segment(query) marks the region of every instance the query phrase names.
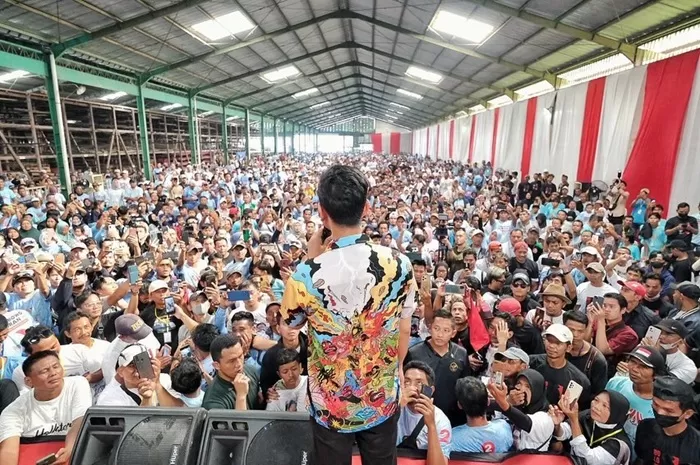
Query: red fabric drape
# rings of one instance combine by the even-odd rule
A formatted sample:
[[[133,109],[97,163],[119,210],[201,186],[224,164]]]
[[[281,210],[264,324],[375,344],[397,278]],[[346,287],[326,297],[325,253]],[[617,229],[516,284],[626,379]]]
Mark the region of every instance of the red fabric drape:
[[[450,122],[449,135],[449,143],[448,148],[449,158],[453,160],[454,138],[455,124],[455,120],[451,120]]]
[[[471,130],[470,136],[470,140],[468,156],[468,163],[472,163],[475,147],[476,124],[476,120],[478,115],[474,115],[472,118],[472,122],[470,132]]]
[[[380,133],[374,133],[370,135],[372,146],[373,144],[373,152],[376,153],[382,153],[382,134]]]
[[[591,182],[592,178],[597,150],[598,139],[601,121],[601,117],[606,78],[600,78],[588,83],[586,98],[586,102],[580,146],[580,152],[576,180],[583,182]]]
[[[700,51],[695,51],[649,65],[646,79],[644,100],[639,130],[631,153],[624,171],[623,179],[627,182],[631,203],[635,194],[642,188],[648,188],[656,202],[665,206],[668,211],[676,208],[668,205],[682,131]]]
[[[401,151],[401,133],[392,132],[390,135],[390,154],[398,155]]]
[[[525,130],[522,156],[521,161],[521,178],[529,174],[532,156],[532,152],[534,139],[534,132],[537,110],[537,97],[528,100]]]
[[[498,131],[500,112],[500,107],[495,109],[494,120],[493,132],[492,137],[492,144],[490,160],[492,167],[495,166],[495,162],[497,143]]]

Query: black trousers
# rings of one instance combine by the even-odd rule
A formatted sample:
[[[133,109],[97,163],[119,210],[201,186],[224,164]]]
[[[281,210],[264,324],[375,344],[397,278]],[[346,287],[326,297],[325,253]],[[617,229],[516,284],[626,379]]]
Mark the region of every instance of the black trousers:
[[[310,418],[314,439],[314,465],[351,465],[353,444],[357,442],[363,465],[397,465],[397,452],[396,445],[399,410],[395,414],[384,422],[370,429],[354,433],[342,433],[330,430],[318,424],[316,420]]]
[[[19,395],[18,389],[13,381],[8,379],[0,380],[0,413],[16,399]]]

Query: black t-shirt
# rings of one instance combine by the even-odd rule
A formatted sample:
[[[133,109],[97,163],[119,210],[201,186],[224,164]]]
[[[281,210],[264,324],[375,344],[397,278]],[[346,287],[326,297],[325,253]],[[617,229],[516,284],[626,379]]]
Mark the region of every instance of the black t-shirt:
[[[526,258],[526,261],[523,263],[518,262],[515,257],[509,259],[509,265],[508,269],[511,274],[515,272],[516,269],[521,269],[527,271],[528,276],[531,281],[539,281],[539,272],[537,264],[532,260]]]
[[[637,429],[635,445],[636,455],[643,465],[696,465],[700,463],[700,432],[689,426],[681,434],[674,436],[667,436],[659,426],[654,418],[642,420]]]
[[[523,326],[518,327],[514,332],[514,339],[518,346],[528,354],[541,354],[545,352],[542,335],[538,328],[529,322],[525,320],[523,322]]]
[[[632,311],[624,314],[623,317],[624,322],[633,329],[638,336],[640,340],[646,335],[646,332],[649,327],[659,322],[661,318],[649,309],[640,304],[639,306]]]
[[[262,360],[260,374],[260,387],[264,397],[267,398],[267,390],[275,384],[280,379],[277,370],[277,357],[279,353],[284,347],[282,340],[279,340],[277,345],[267,350]],[[300,360],[302,368],[302,375],[308,375],[307,361],[308,355],[308,351],[307,336],[299,332],[299,339],[300,345],[298,349],[300,356]]]
[[[693,281],[693,271],[691,265],[690,259],[688,257],[687,259],[677,260],[672,263],[670,270],[674,277],[677,283],[689,281]]]
[[[665,227],[666,232],[667,231],[674,228],[682,224],[687,223],[691,226],[696,229],[698,228],[698,223],[697,219],[691,216],[684,218],[676,216],[667,220]],[[673,234],[667,234],[667,240],[669,243],[673,240],[683,240],[690,248],[692,239],[692,234],[687,230],[681,229]]]
[[[179,329],[182,325],[181,321],[173,315],[167,315],[164,309],[156,309],[154,303],[150,303],[140,312],[140,316],[146,324],[153,329],[153,334],[162,346],[167,343],[171,346],[173,353],[179,345],[178,335]]]
[[[529,246],[531,251],[533,255],[533,260],[536,264],[543,253],[543,248],[542,244],[538,242],[536,244]]]
[[[655,313],[662,318],[666,318],[671,311],[675,310],[675,306],[663,298],[659,298],[659,299],[651,301],[646,299],[643,300],[643,305],[647,308],[651,310]]]
[[[556,185],[553,183],[544,183],[542,187],[542,193],[546,198],[550,197],[552,193],[556,192]]]
[[[591,398],[604,390],[608,380],[607,375],[607,362],[602,353],[592,345],[589,352],[580,356],[574,356],[567,354],[568,361],[582,372],[591,382]]]
[[[544,376],[545,382],[545,390],[548,402],[552,405],[557,405],[561,396],[564,394],[570,381],[574,381],[582,386],[583,390],[579,400],[579,409],[582,410],[589,408],[591,399],[590,392],[590,381],[581,371],[568,361],[563,368],[557,369],[550,367],[547,363],[545,354],[530,356],[530,368],[534,369]]]
[[[117,337],[115,322],[118,317],[124,314],[124,310],[117,310],[102,314],[100,323],[97,324],[93,330],[92,337],[98,339],[105,340],[111,342]]]

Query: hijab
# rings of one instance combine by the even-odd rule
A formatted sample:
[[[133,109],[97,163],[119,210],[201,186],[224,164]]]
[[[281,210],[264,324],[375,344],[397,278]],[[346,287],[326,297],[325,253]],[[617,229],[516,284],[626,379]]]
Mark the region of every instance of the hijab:
[[[546,399],[545,390],[545,380],[542,374],[533,369],[526,369],[518,374],[516,379],[522,377],[526,378],[530,386],[531,398],[527,399],[527,404],[518,407],[524,414],[533,414],[542,411],[547,411],[548,407],[548,403]]]
[[[579,414],[579,418],[583,433],[592,449],[599,446],[616,458],[620,450],[620,444],[616,439],[626,443],[628,447],[632,450],[632,445],[627,435],[624,430],[624,425],[628,417],[628,413],[630,406],[629,401],[621,394],[617,392],[609,390],[601,391],[607,393],[609,398],[609,408],[610,412],[609,417],[606,423],[602,424],[592,419],[590,410],[585,410]]]

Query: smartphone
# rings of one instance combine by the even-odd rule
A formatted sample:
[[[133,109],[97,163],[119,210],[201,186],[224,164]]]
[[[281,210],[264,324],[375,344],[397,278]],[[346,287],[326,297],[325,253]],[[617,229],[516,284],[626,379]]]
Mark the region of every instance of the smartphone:
[[[174,300],[172,296],[169,296],[164,299],[166,313],[167,315],[171,315],[175,313],[175,305]]]
[[[95,260],[91,258],[81,259],[81,267],[85,269],[91,268],[93,265],[93,260]]]
[[[50,454],[36,461],[36,465],[50,465],[56,462],[57,458],[55,453]]]
[[[250,241],[251,234],[249,230],[246,229],[245,231],[244,229],[242,234],[244,242],[246,242]]]
[[[29,253],[25,255],[25,263],[30,263],[37,262],[37,260],[34,253]]]
[[[654,326],[650,326],[647,331],[645,335],[645,339],[646,338],[649,340],[651,345],[655,345],[658,341],[661,334],[661,329],[658,328]]]
[[[140,378],[151,379],[155,379],[155,374],[151,362],[150,357],[147,351],[144,351],[140,353],[135,355],[133,359],[133,362],[136,368]]]
[[[262,252],[268,254],[277,255],[279,252],[277,245],[273,244],[261,244],[260,247]]]
[[[591,239],[591,243],[594,245],[597,245],[599,242],[599,238],[597,234],[594,234]]]
[[[449,294],[462,294],[463,290],[462,286],[452,284],[449,284],[445,285],[445,292]]]
[[[431,289],[431,283],[430,276],[428,275],[424,275],[421,282],[421,291],[425,293],[430,293]]]
[[[592,302],[591,303],[595,306],[602,308],[603,304],[604,298],[600,296],[597,296],[592,298]]]
[[[251,294],[250,296],[250,291],[239,291],[233,290],[235,291],[229,291],[227,295],[227,299],[231,302],[238,301],[246,301],[250,300]]]
[[[172,349],[170,345],[166,344],[162,347],[162,352],[163,356],[170,356],[171,352]]]
[[[159,241],[159,234],[158,230],[154,229],[150,231],[150,242],[154,243],[158,243]]]
[[[331,237],[332,232],[331,231],[331,230],[325,227],[323,228],[322,237],[322,243],[325,243],[326,240]]]
[[[432,386],[424,385],[423,385],[421,389],[421,394],[425,395],[426,397],[431,398],[434,392],[434,388]]]
[[[583,387],[579,384],[572,380],[569,383],[565,392],[566,400],[570,405],[572,405],[579,400],[583,390]]]
[[[582,257],[582,255],[580,251],[579,251],[572,253],[572,260],[580,261]]]
[[[164,258],[162,259],[169,259],[175,261],[177,261],[179,258],[179,252],[175,251],[168,251],[170,252],[165,252],[162,257]]]
[[[155,258],[153,253],[151,252],[146,252],[142,254],[144,261],[153,261]]]
[[[181,355],[183,358],[190,357],[192,356],[192,352],[190,348],[188,347],[186,347],[180,351]]]
[[[493,373],[491,377],[491,381],[494,385],[498,385],[499,387],[503,382],[503,373],[501,372],[493,372]]]
[[[556,259],[546,258],[542,258],[541,262],[543,266],[555,267],[559,267],[560,263],[560,260]]]
[[[536,308],[536,310],[535,317],[539,319],[540,321],[544,321],[544,318],[545,312],[544,308]]]
[[[132,285],[137,283],[139,279],[139,270],[137,265],[129,265],[128,270],[129,281]]]
[[[290,250],[290,245],[287,243],[283,244],[283,248],[282,246],[283,251],[288,253]]]

